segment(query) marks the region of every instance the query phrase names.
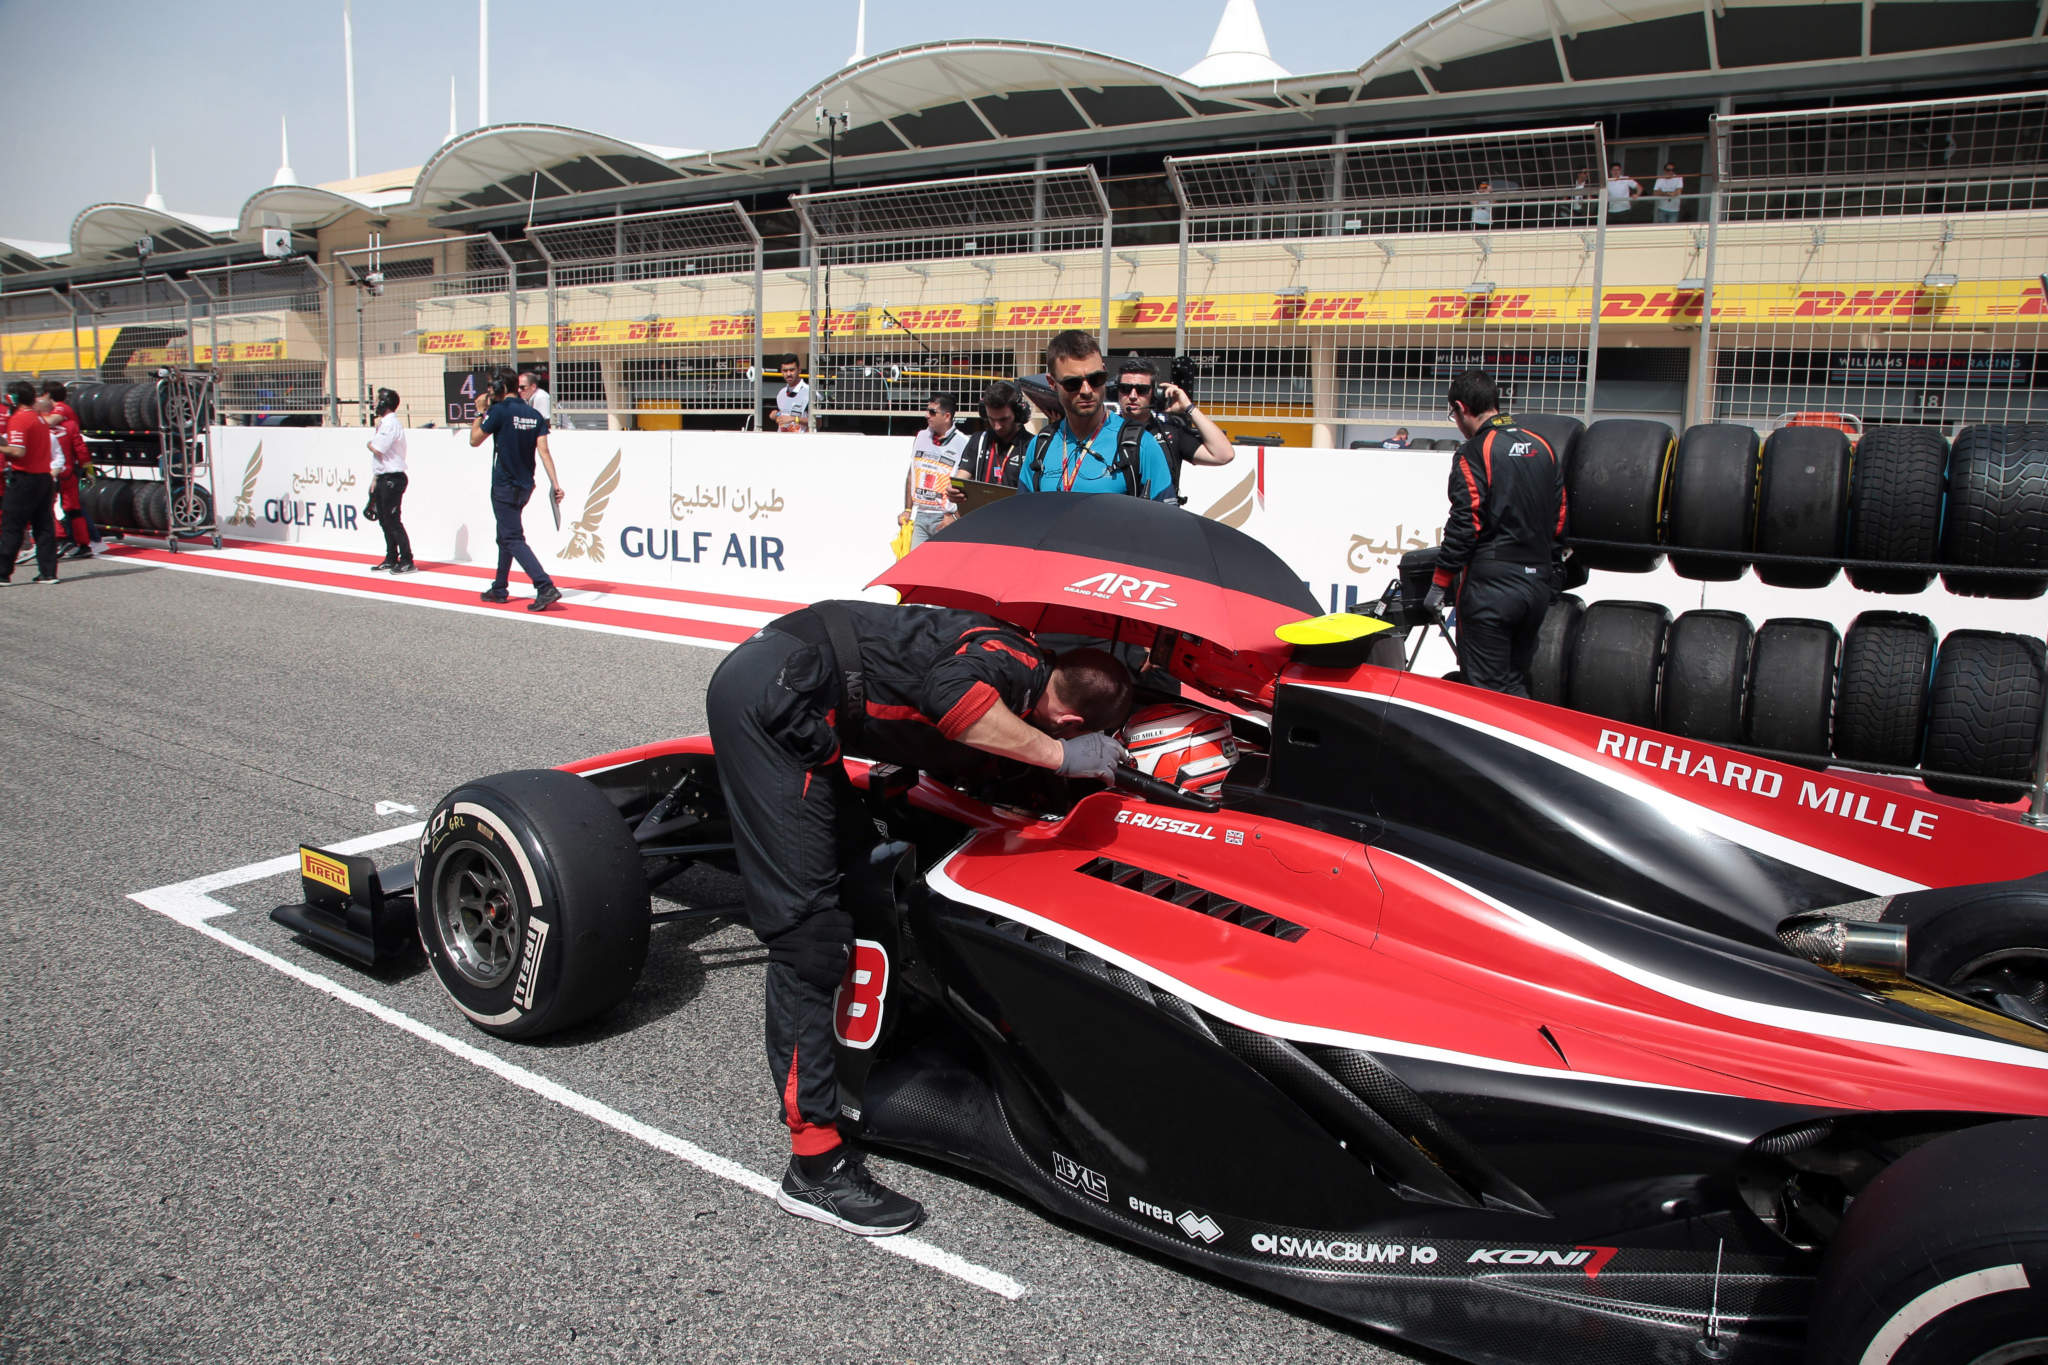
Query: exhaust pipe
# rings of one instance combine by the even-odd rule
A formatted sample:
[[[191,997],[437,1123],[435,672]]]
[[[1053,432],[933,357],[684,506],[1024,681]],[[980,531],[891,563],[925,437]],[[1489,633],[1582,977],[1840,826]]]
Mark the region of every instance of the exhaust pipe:
[[[1782,922],[1777,931],[1782,945],[1794,955],[1834,971],[1874,974],[1904,980],[1907,970],[1907,931],[1903,925],[1848,920],[1825,915],[1794,916]]]

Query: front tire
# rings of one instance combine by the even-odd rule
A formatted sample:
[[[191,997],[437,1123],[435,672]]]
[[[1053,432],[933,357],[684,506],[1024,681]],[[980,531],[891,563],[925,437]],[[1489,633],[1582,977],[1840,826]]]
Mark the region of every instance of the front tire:
[[[2048,1121],[1996,1122],[1945,1136],[1908,1153],[1882,1172],[1850,1206],[1822,1269],[1809,1324],[1808,1359],[1815,1365],[2016,1365],[2048,1359]]]
[[[609,799],[582,776],[549,769],[503,773],[464,784],[437,804],[421,837],[415,879],[420,937],[435,974],[455,1004],[481,1030],[499,1037],[531,1040],[605,1013],[632,990],[645,963],[652,908],[637,846]]]

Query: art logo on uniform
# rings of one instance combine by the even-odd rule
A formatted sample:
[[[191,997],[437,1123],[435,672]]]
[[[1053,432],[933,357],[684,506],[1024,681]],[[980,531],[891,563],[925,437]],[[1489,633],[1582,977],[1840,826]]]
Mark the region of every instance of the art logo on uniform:
[[[259,440],[246,466],[241,489],[234,508],[226,520],[227,525],[255,525],[254,504],[258,481],[262,468],[263,444]]]
[[[590,488],[582,515],[572,525],[572,540],[560,551],[560,557],[566,559],[587,557],[594,563],[601,563],[605,557],[603,539],[599,532],[609,500],[619,483],[622,450],[618,450],[604,467]]]

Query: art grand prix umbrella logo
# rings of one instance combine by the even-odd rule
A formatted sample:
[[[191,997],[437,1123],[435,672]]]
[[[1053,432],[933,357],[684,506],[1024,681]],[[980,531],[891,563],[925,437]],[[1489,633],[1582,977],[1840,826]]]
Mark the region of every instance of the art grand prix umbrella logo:
[[[234,508],[227,520],[228,525],[254,525],[253,504],[262,467],[263,443],[259,441],[246,466],[241,489]]]
[[[587,497],[583,513],[572,525],[572,539],[559,553],[563,559],[587,557],[595,564],[604,561],[604,543],[599,531],[610,498],[620,482],[621,449],[614,454],[595,480]]]

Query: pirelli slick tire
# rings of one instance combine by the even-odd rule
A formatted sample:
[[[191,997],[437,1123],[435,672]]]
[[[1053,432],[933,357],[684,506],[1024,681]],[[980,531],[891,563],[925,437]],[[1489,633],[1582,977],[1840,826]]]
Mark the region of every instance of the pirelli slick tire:
[[[89,388],[81,398],[78,408],[82,429],[93,432],[104,432],[112,430],[115,424],[114,417],[110,413],[110,406],[127,386],[119,384],[101,384]]]
[[[1745,559],[1683,555],[1677,547],[1735,552],[1754,548],[1758,480],[1761,458],[1761,439],[1753,428],[1743,424],[1714,423],[1688,427],[1678,445],[1671,480],[1668,543],[1673,547],[1670,559],[1673,570],[1682,577],[1706,581],[1734,581],[1749,568]]]
[[[1948,443],[1938,430],[1923,427],[1875,426],[1866,429],[1855,448],[1845,558],[1927,563],[1938,561],[1949,457]],[[1849,567],[1846,574],[1854,586],[1865,591],[1898,594],[1918,592],[1928,586],[1934,576],[1929,571]]]
[[[1926,738],[1922,759],[1922,778],[1931,790],[1949,795],[1981,799],[2013,799],[2029,779],[2048,694],[2048,649],[2040,638],[1975,630],[1953,631],[1942,643],[1931,682]]]
[[[1567,478],[1568,534],[1577,537],[1653,546],[1661,540],[1667,475],[1676,442],[1669,425],[1635,418],[1597,421],[1580,436]],[[1578,546],[1573,554],[1586,568],[1628,572],[1649,572],[1662,562],[1662,550],[1626,550]]]
[[[1832,623],[1817,620],[1773,619],[1759,627],[1751,651],[1748,712],[1744,726],[1748,744],[1759,748],[1812,756],[1818,765],[1829,756],[1840,643],[1840,635]]]
[[[420,839],[415,873],[420,937],[434,972],[459,1009],[481,1030],[499,1037],[531,1040],[606,1013],[632,990],[645,964],[650,926],[650,899],[637,846],[609,800],[581,776],[550,769],[503,773],[462,785],[437,804]]]
[[[1939,640],[1929,618],[1909,613],[1874,611],[1858,614],[1844,636],[1834,734],[1835,756],[1848,760],[1911,767],[1919,764],[1928,709],[1929,683]]]
[[[1685,737],[1715,743],[1740,743],[1742,738],[1753,629],[1748,617],[1735,611],[1695,610],[1678,615],[1668,632],[1661,704],[1663,730]]]
[[[138,383],[129,385],[122,399],[121,420],[122,430],[138,433],[155,431],[157,418],[156,387],[153,383]]]
[[[1764,445],[1758,500],[1756,547],[1758,553],[1836,558],[1841,555],[1850,489],[1851,450],[1846,433],[1832,427],[1785,427],[1773,432]],[[1756,574],[1763,582],[1780,587],[1822,587],[1836,579],[1838,565],[1757,562]]]
[[[157,532],[164,532],[170,529],[170,495],[168,485],[160,481],[142,481],[135,496],[136,513],[141,529]]]
[[[1565,593],[1551,604],[1539,629],[1538,640],[1529,671],[1529,687],[1533,699],[1559,706],[1568,705],[1572,658],[1579,637],[1586,608],[1581,598]]]
[[[1671,619],[1668,610],[1658,603],[1610,601],[1595,603],[1586,608],[1573,654],[1568,693],[1572,709],[1628,724],[1655,727],[1659,721],[1658,694],[1664,644]]]
[[[1579,419],[1567,416],[1539,413],[1526,414],[1516,413],[1513,418],[1519,426],[1538,435],[1549,445],[1568,484],[1577,452],[1578,444],[1586,428]]]
[[[1852,1202],[1822,1262],[1808,1324],[1807,1360],[1813,1365],[1998,1365],[2038,1360],[2048,1353],[2048,1121],[2026,1120],[1973,1126],[1917,1147],[1880,1172]]]
[[[2034,599],[2048,591],[2048,424],[1971,426],[1958,435],[1951,453],[1948,502],[1942,533],[1942,562],[1974,567],[2041,568],[2043,575],[1983,575],[1952,571],[1942,574],[1944,585],[1957,594],[2007,599]]]

